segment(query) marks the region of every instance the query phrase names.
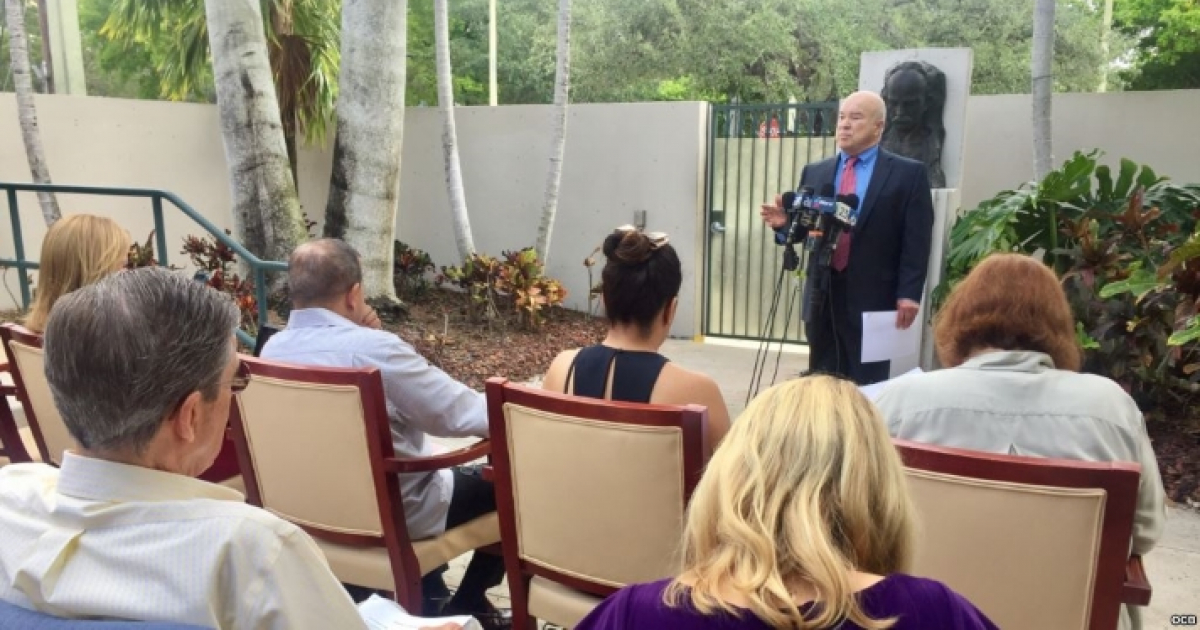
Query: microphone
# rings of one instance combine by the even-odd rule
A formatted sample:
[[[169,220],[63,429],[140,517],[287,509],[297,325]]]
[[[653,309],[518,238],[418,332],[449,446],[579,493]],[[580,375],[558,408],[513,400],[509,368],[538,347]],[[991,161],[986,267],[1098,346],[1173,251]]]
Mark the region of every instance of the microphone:
[[[825,243],[828,245],[820,259],[822,266],[828,267],[832,259],[833,252],[837,247],[841,232],[851,230],[857,224],[859,199],[854,193],[847,195],[839,195],[837,198],[835,211],[830,215],[832,219],[827,230]]]
[[[783,194],[782,199],[783,207],[789,215],[790,220],[785,241],[785,244],[790,245],[796,242],[798,229],[805,223],[803,216],[804,199],[811,198],[813,190],[811,187],[803,186],[796,192],[788,191]]]
[[[856,225],[858,218],[859,197],[852,193],[847,195],[838,195],[836,198],[836,207],[834,213],[834,218],[848,228],[852,228]]]

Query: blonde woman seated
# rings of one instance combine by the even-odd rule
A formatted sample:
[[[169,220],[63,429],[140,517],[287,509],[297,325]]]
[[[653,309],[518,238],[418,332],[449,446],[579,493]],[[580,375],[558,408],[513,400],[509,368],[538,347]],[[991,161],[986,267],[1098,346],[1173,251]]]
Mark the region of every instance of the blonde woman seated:
[[[37,276],[37,288],[34,303],[24,323],[25,327],[37,333],[43,333],[52,307],[59,298],[84,286],[92,284],[103,278],[124,268],[127,264],[131,241],[127,231],[111,218],[85,214],[77,214],[61,218],[50,226],[43,240]]]
[[[1165,519],[1164,492],[1156,459],[1140,412],[1132,398],[1115,382],[1097,375],[1077,373],[1081,363],[1071,310],[1057,277],[1048,267],[1031,257],[1015,254],[996,254],[985,259],[957,286],[939,313],[935,325],[935,344],[940,362],[950,368],[902,378],[886,387],[877,400],[892,436],[919,442],[998,453],[1089,461],[1128,461],[1142,465],[1131,553],[1146,554],[1161,536]]]
[[[551,364],[543,383],[544,389],[582,396],[629,402],[667,404],[699,404],[708,407],[707,452],[711,451],[730,427],[728,411],[718,386],[710,377],[676,366],[658,352],[667,337],[678,306],[678,295],[682,280],[681,264],[666,235],[659,233],[647,234],[628,226],[616,230],[605,239],[602,250],[608,260],[602,272],[603,300],[610,328],[602,344],[561,353]]]
[[[970,630],[996,628],[974,605],[939,582],[902,574],[912,555],[910,502],[901,464],[878,414],[853,384],[827,376],[812,376],[777,385],[756,398],[740,416],[710,462],[689,506],[683,544],[683,572],[675,579],[624,587],[592,611],[575,630],[629,630],[645,628],[748,630],[819,629]]]

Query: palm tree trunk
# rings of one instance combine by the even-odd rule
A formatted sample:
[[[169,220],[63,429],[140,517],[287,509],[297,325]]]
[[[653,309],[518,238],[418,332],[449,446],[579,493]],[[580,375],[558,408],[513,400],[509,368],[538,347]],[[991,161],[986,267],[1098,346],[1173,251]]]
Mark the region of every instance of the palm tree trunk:
[[[19,122],[33,181],[39,184],[52,184],[38,126],[24,18],[25,3],[21,0],[6,0],[6,20],[9,33],[10,55],[14,85],[18,107]],[[45,222],[48,226],[62,217],[55,196],[51,193],[38,193],[39,202]]]
[[[407,0],[345,0],[343,6],[341,40],[340,94],[336,106],[336,135],[333,170],[326,212],[325,236],[342,237],[359,252],[362,260],[364,293],[369,298],[397,303],[393,278],[394,231],[399,193],[401,156],[405,104]]]
[[[272,31],[273,37],[267,40],[268,53],[277,96],[278,96],[281,121],[290,170],[294,183],[298,188],[298,154],[297,150],[298,106],[299,99],[296,93],[300,86],[284,85],[286,79],[284,75],[290,68],[291,59],[285,58],[291,51],[285,49],[283,42],[294,36],[294,5],[292,0],[270,3]]]
[[[307,238],[295,184],[291,176],[258,0],[206,0],[205,4],[221,128],[231,183],[234,223],[238,236],[252,253],[268,260],[286,260],[294,247]]]
[[[1052,168],[1053,161],[1052,150],[1052,109],[1055,5],[1054,0],[1036,0],[1035,5],[1031,66],[1032,82],[1032,114],[1034,154],[1034,171],[1036,180],[1041,181]]]
[[[559,0],[556,80],[554,95],[554,127],[551,145],[550,167],[548,174],[541,221],[539,226],[535,250],[543,263],[548,261],[550,250],[552,232],[557,210],[565,148],[570,79],[570,41],[571,7],[570,0]]]
[[[1100,47],[1102,56],[1100,72],[1100,79],[1097,91],[1102,93],[1107,91],[1108,85],[1108,77],[1111,60],[1110,44],[1113,18],[1113,0],[1103,0],[1103,4]]]
[[[457,141],[454,108],[453,81],[450,56],[447,0],[434,0],[434,16],[437,84],[439,108],[443,119],[443,130],[442,137],[446,183],[454,229],[455,240],[460,258],[464,260],[475,252],[462,177]]]

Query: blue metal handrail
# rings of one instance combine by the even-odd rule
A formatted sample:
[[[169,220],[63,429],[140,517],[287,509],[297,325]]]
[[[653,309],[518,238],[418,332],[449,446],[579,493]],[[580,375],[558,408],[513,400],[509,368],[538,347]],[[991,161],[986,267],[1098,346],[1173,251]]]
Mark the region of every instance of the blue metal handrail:
[[[269,271],[287,271],[287,263],[277,261],[264,261],[256,256],[173,193],[154,189],[84,186],[0,182],[0,189],[6,193],[14,244],[15,259],[0,258],[0,267],[13,267],[17,269],[23,308],[28,308],[31,300],[30,283],[27,270],[39,268],[38,262],[25,260],[17,192],[49,192],[53,193],[150,198],[154,219],[156,242],[159,263],[164,266],[169,265],[163,213],[163,200],[168,201],[200,226],[216,240],[234,251],[252,270],[258,311],[258,321],[260,326],[268,321],[265,273]],[[237,333],[240,340],[251,347],[255,345],[255,337],[239,329]]]

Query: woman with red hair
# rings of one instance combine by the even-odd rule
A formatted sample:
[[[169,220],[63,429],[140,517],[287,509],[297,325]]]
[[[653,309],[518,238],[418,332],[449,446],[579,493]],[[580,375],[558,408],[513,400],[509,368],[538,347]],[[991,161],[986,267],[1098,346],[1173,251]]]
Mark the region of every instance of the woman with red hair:
[[[1082,361],[1071,310],[1057,276],[1045,264],[1023,254],[995,254],[982,261],[954,290],[936,318],[934,329],[937,356],[946,369],[904,377],[887,386],[876,401],[893,437],[924,443],[996,453],[1088,461],[1125,461],[1141,464],[1141,474],[1131,553],[1142,555],[1150,550],[1161,536],[1165,519],[1164,490],[1141,412],[1128,394],[1117,383],[1097,375],[1078,373]],[[1122,619],[1122,627],[1129,627],[1129,619]]]

